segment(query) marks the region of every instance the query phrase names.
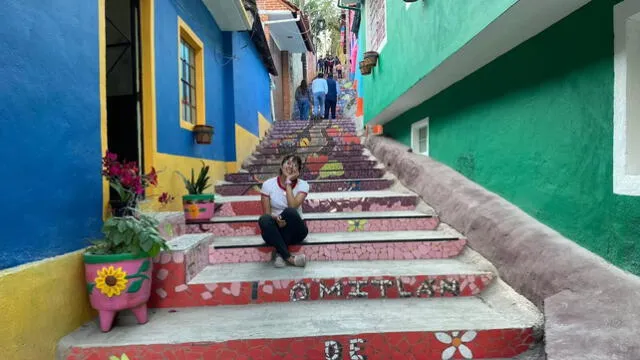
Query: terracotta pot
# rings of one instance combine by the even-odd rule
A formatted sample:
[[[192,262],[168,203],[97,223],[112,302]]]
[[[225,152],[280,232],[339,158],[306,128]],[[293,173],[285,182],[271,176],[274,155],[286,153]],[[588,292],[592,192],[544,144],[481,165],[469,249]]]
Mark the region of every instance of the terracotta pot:
[[[185,220],[186,223],[197,223],[208,222],[214,217],[215,203],[215,196],[212,194],[199,194],[195,195],[183,195],[183,205]]]
[[[100,328],[104,332],[108,332],[112,327],[113,321],[117,313],[122,310],[131,309],[139,324],[143,324],[148,321],[147,304],[150,296],[151,288],[152,260],[146,254],[138,255],[131,254],[97,255],[84,253],[85,275],[90,302],[93,308],[99,311]]]
[[[367,75],[371,74],[372,70],[372,66],[368,63],[364,61],[361,61],[360,64],[360,70],[362,75]]]
[[[377,52],[373,51],[369,51],[364,53],[364,61],[365,61],[370,64],[374,67],[378,64],[377,63],[379,55]]]
[[[212,126],[206,125],[195,125],[193,129],[194,136],[197,144],[211,144],[213,136],[214,131]]]

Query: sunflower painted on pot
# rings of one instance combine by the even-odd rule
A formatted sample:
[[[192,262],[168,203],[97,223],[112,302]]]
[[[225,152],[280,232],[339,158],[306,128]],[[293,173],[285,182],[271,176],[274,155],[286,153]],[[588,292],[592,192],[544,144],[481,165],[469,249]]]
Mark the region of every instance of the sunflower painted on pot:
[[[97,271],[97,276],[95,279],[95,287],[103,294],[110,298],[114,296],[119,296],[126,288],[128,281],[126,277],[127,273],[121,269],[123,267],[114,268],[114,266],[111,266],[105,267]]]

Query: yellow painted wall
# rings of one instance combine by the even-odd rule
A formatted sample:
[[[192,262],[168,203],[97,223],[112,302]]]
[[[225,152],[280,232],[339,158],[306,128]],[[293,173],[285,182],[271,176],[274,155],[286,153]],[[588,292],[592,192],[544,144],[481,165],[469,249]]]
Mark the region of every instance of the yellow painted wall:
[[[255,149],[259,142],[259,137],[253,134],[239,125],[235,123],[236,149],[236,164],[239,169],[243,162],[247,157],[253,153]]]
[[[259,135],[260,139],[264,138],[264,137],[266,133],[270,128],[271,127],[271,123],[260,113],[258,113],[259,125]]]
[[[86,293],[81,251],[71,253],[9,269],[0,272],[0,358],[10,360],[47,360],[55,358],[55,351],[58,340],[97,315],[91,308]]]

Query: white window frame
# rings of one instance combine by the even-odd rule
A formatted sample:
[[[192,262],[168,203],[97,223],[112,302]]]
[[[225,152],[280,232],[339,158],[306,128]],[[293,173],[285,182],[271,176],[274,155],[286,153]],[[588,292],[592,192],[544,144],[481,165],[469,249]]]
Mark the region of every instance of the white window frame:
[[[429,140],[430,136],[429,125],[429,117],[420,121],[416,122],[411,125],[411,147],[413,152],[422,155],[429,156]],[[419,129],[426,127],[427,131],[426,144],[426,151],[422,153],[419,152]]]
[[[627,0],[618,4],[614,8],[614,113],[613,120],[614,124],[613,159],[613,192],[617,194],[626,195],[640,196],[640,0]]]
[[[383,39],[377,49],[373,49],[371,44],[372,24],[369,20],[370,5],[372,2],[372,0],[365,1],[365,10],[366,32],[366,51],[375,51],[380,55],[387,42],[388,34],[388,28],[387,5],[387,0],[381,0],[383,5],[384,10],[383,11],[385,19],[385,34]]]

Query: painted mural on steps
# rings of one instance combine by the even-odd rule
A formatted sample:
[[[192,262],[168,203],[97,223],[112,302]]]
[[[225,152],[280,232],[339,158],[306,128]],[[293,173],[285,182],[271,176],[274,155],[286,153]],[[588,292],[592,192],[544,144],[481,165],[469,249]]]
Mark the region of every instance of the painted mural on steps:
[[[437,332],[371,333],[355,335],[323,336],[299,338],[238,340],[217,343],[197,344],[169,344],[149,345],[144,347],[132,346],[105,347],[99,348],[73,348],[66,360],[102,359],[135,360],[158,358],[165,359],[169,358],[199,360],[222,359],[270,359],[293,360],[307,359],[330,360],[347,360],[436,359],[511,358],[529,349],[529,344],[535,339],[532,329],[479,330],[469,329],[462,329],[457,331]],[[420,359],[414,354],[420,354]]]

